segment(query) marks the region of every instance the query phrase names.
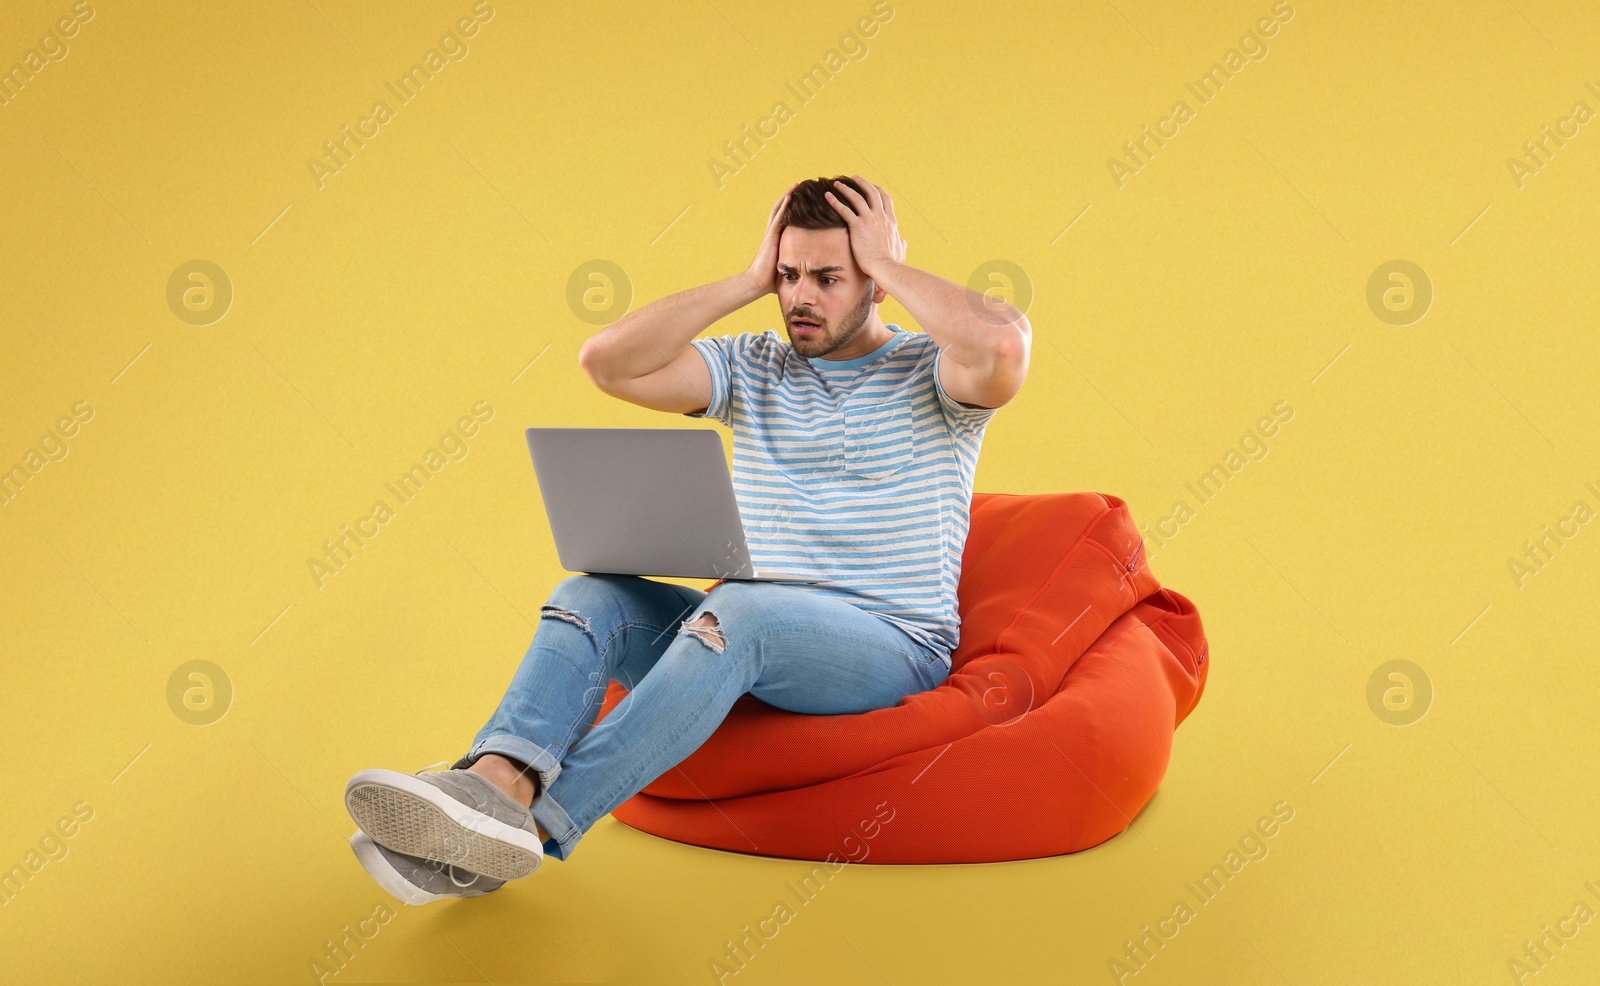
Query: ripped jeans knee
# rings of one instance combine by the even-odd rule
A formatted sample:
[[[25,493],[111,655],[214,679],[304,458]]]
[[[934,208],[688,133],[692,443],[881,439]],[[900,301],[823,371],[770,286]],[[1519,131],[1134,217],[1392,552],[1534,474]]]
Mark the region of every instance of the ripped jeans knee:
[[[722,653],[726,645],[722,627],[715,614],[708,611],[703,613],[693,622],[685,622],[680,626],[679,633],[691,635],[700,640],[717,653]]]
[[[541,607],[541,618],[552,617],[565,620],[579,627],[592,637],[593,632],[587,620],[579,614],[551,605],[546,604]]]

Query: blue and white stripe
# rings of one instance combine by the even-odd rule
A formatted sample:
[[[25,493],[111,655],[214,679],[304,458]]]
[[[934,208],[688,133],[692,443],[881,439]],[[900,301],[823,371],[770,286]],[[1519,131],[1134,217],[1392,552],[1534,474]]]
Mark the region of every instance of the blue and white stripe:
[[[892,338],[871,355],[839,362],[800,356],[776,330],[693,340],[711,370],[712,390],[706,411],[686,415],[713,419],[733,429],[733,484],[756,568],[835,580],[831,585],[804,585],[805,590],[837,596],[894,624],[949,663],[959,638],[958,587],[976,465],[985,426],[997,409],[965,407],[945,393],[936,375],[941,351],[925,333],[910,333],[891,323]]]

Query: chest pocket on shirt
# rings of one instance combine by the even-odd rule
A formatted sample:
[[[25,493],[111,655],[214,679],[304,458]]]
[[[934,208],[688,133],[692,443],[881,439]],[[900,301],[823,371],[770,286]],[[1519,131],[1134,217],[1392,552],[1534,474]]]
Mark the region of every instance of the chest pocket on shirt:
[[[843,408],[844,434],[844,467],[847,472],[870,479],[886,479],[903,470],[915,457],[916,439],[913,424],[913,402],[908,398],[885,403],[867,402],[848,404]]]

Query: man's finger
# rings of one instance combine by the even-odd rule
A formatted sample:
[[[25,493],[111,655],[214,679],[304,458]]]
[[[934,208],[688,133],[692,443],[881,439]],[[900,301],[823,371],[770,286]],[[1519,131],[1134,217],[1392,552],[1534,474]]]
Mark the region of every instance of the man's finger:
[[[859,175],[852,175],[856,182],[863,188],[870,207],[875,210],[882,211],[881,196],[881,189],[874,183],[867,181]]]
[[[836,181],[834,191],[835,197],[847,197],[849,202],[858,206],[857,214],[870,210],[865,198],[848,185]]]
[[[852,224],[858,220],[858,215],[842,202],[836,192],[830,190],[825,193],[825,199],[845,220],[847,224]]]

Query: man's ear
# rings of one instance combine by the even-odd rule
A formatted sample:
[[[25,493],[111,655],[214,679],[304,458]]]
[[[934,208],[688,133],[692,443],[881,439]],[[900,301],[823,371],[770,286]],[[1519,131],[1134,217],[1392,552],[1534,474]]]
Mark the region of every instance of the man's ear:
[[[880,304],[889,296],[886,290],[874,282],[874,288],[872,297],[874,304]]]

